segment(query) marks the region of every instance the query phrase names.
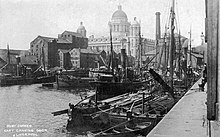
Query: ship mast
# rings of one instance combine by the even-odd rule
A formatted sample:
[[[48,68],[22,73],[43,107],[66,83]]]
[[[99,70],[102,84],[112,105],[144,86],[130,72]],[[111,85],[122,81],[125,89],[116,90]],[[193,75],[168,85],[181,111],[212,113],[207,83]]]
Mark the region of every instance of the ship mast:
[[[139,59],[138,57],[139,61],[138,60],[139,64],[138,66],[139,68],[139,72],[141,75],[142,61],[142,44],[141,31],[141,26],[139,29]]]
[[[45,62],[45,57],[44,48],[44,44],[42,47],[42,62],[44,71],[44,75],[46,75],[46,71]]]
[[[190,61],[189,66],[192,66],[192,61],[191,48],[191,25],[190,28],[190,33],[189,31],[190,37],[190,41],[189,45],[190,49]]]
[[[179,31],[179,46],[178,53],[179,51],[178,61],[178,65],[179,77],[181,80],[182,76],[181,69],[180,67],[181,53],[181,40],[180,29]]]
[[[114,73],[113,62],[113,50],[112,37],[112,27],[110,23],[109,22],[110,32],[110,53],[111,51],[110,56],[110,64],[113,77],[114,77]]]
[[[10,55],[9,44],[7,44],[7,54],[8,62],[7,62],[9,66],[10,64]]]
[[[174,32],[175,27],[174,24],[175,14],[174,10],[174,6],[175,0],[172,1],[171,14],[171,39],[170,54],[170,86],[173,90],[173,59],[174,59],[173,55],[175,51],[174,50],[175,43]]]
[[[165,28],[164,41],[164,50],[165,48],[164,53],[164,58],[165,72],[167,69],[167,63],[168,65],[167,61],[167,57],[168,59],[167,54],[167,27],[165,24]]]

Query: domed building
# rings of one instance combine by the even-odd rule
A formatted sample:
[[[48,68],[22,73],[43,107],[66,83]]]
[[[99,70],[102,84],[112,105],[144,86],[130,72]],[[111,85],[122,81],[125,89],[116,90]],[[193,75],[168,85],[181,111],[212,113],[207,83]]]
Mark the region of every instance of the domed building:
[[[109,21],[109,25],[111,25],[112,29],[112,33],[113,37],[125,37],[129,35],[129,31],[130,23],[129,24],[128,19],[126,14],[123,10],[122,12],[122,7],[120,4],[118,7],[118,10],[113,13],[112,18],[110,23]]]
[[[140,33],[141,27],[140,22],[137,21],[136,16],[132,22],[129,22],[128,19],[127,14],[122,10],[122,6],[118,4],[118,9],[112,14],[111,21],[107,22],[112,32],[112,40],[113,48],[114,52],[119,53],[121,52],[121,49],[126,49],[126,52],[128,56],[132,56],[137,59],[138,53],[138,48],[141,41],[142,46],[142,55],[144,55],[144,53],[149,51],[155,49],[155,47],[154,40],[149,39],[145,38],[141,38],[140,42]],[[106,53],[110,53],[110,40],[109,36],[101,36],[103,37],[95,38],[93,34],[92,36],[89,37],[89,39],[88,46],[95,50],[102,51],[104,50]]]
[[[86,37],[86,30],[84,26],[83,27],[83,22],[80,22],[80,25],[77,30],[77,33],[81,34],[83,37]]]

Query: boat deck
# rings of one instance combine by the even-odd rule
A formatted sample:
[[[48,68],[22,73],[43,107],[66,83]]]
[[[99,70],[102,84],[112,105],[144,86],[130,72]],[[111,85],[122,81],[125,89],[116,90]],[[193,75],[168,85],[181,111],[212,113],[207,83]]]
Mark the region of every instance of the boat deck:
[[[207,137],[208,135],[208,127],[207,112],[206,99],[207,95],[206,92],[204,92],[200,91],[198,85],[201,81],[201,79],[194,84],[191,88],[175,105],[157,125],[147,136],[148,137]]]

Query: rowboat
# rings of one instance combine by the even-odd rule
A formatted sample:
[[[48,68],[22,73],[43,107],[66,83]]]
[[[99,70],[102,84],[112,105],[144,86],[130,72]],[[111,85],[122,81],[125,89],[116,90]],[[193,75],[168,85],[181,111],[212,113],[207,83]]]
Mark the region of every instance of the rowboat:
[[[157,118],[136,117],[118,124],[111,127],[107,129],[100,131],[91,131],[87,133],[88,137],[133,137],[139,135],[146,135],[150,132],[157,122]]]

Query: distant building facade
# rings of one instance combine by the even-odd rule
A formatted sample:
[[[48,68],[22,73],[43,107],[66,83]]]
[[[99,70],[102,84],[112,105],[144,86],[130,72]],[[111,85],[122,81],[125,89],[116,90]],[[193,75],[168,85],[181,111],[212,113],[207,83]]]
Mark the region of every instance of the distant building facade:
[[[165,38],[159,38],[158,41],[157,46],[157,50],[156,48],[144,54],[145,56],[143,60],[145,59],[145,60],[147,59],[148,61],[152,59],[151,64],[151,66],[160,67],[155,65],[159,64],[163,66],[169,66],[170,61],[169,63],[170,43],[171,43],[170,39],[170,35],[168,33]],[[175,42],[175,46],[174,48],[176,52],[175,53],[174,58],[175,60],[178,56],[180,52],[180,55],[183,51],[183,44],[187,39],[187,38],[183,36],[178,36],[180,35],[176,33],[174,34]],[[179,40],[182,43],[180,44],[179,45]],[[154,58],[154,59],[151,58],[155,57]],[[157,53],[157,57],[156,55]]]
[[[58,38],[54,38],[50,37],[39,36],[33,40],[30,44],[30,49],[31,55],[33,55],[37,56],[38,62],[41,65],[45,65],[45,68],[48,69],[55,67],[60,65],[59,53],[58,50],[60,49],[67,50],[71,49],[76,48],[86,49],[88,46],[88,38],[86,38],[86,32],[85,28],[81,21],[81,23],[78,29],[77,28],[77,32],[65,31],[61,34],[58,35]]]
[[[132,56],[136,59],[138,55],[140,44],[141,42],[141,47],[142,55],[149,51],[153,49],[155,49],[155,41],[147,38],[140,37],[141,26],[139,21],[138,23],[135,16],[134,20],[131,23],[129,22],[126,14],[122,9],[121,5],[119,5],[117,10],[113,13],[111,20],[108,24],[112,31],[112,39],[113,49],[116,53],[120,53],[121,49],[126,49],[126,52],[128,56]],[[99,51],[100,51],[104,50],[108,55],[110,51],[110,36],[95,38],[93,34],[92,36],[89,37],[88,46]]]
[[[102,52],[97,52],[90,49],[91,48],[84,49],[76,48],[72,48],[74,49],[66,50],[59,49],[60,63],[60,67],[62,68],[69,69],[82,68],[87,69],[94,68],[98,68],[98,62],[100,66],[104,64],[102,60],[100,59],[101,53]]]
[[[37,57],[32,55],[30,55],[28,50],[15,50],[9,49],[11,50],[4,49],[0,49],[0,72],[7,73],[14,75],[18,75],[18,68],[24,68],[29,69],[33,72],[38,66]],[[22,73],[20,72],[19,72],[20,74]]]

